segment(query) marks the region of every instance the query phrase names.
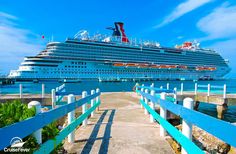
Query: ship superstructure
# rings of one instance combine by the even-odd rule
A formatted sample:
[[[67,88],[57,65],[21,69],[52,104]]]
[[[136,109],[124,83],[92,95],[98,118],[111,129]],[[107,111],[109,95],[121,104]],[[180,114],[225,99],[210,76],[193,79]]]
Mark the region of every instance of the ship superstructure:
[[[128,39],[125,34],[122,22],[115,22],[115,28],[109,27],[108,29],[113,30],[113,35],[110,37],[105,37],[99,34],[92,37],[90,37],[87,31],[81,31],[76,34],[74,38],[69,38],[64,42],[49,42],[47,45],[45,50],[41,51],[38,55],[30,57],[25,57],[18,70],[12,70],[8,77],[15,78],[40,79],[97,79],[101,80],[140,79],[184,79],[188,80],[209,79],[222,79],[230,70],[230,69],[227,63],[221,56],[221,55],[213,50],[200,48],[198,43],[191,42],[187,42],[180,46],[176,46],[175,48],[163,47],[158,43],[149,41],[143,42],[133,39]]]

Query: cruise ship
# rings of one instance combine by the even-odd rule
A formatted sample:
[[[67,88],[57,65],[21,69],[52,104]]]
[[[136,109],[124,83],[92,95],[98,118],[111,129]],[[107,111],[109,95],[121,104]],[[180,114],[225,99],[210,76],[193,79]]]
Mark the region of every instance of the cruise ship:
[[[17,70],[11,70],[9,76],[10,78],[23,79],[42,79],[84,80],[88,79],[103,80],[122,80],[139,79],[174,80],[188,80],[211,79],[222,79],[230,70],[227,60],[223,59],[221,55],[214,50],[201,48],[197,42],[186,42],[182,45],[172,47],[162,47],[159,43],[151,41],[142,41],[135,39],[128,38],[125,33],[122,22],[115,22],[115,26],[107,28],[112,31],[112,36],[104,36],[100,34],[96,34],[95,36],[90,36],[88,32],[84,30],[80,31],[72,38],[67,38],[65,42],[49,42],[44,50],[35,56],[26,57]]]

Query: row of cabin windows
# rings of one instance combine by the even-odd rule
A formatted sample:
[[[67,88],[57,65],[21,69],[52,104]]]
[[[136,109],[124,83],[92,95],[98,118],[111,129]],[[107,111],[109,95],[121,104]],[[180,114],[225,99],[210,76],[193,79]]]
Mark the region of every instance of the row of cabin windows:
[[[86,62],[71,62],[71,64],[86,65]]]
[[[67,65],[65,65],[65,68],[86,68],[86,66],[75,66],[71,65],[73,66]]]

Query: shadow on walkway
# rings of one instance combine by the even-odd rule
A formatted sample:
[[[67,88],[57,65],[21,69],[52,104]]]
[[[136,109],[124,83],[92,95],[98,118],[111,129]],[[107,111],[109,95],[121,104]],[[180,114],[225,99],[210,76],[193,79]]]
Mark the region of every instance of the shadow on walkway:
[[[109,142],[111,137],[110,134],[111,136],[111,128],[115,113],[115,112],[114,108],[111,113],[107,124],[105,129],[104,136],[102,141],[101,146],[99,150],[99,154],[104,154],[108,153]]]
[[[99,119],[95,125],[91,134],[88,140],[81,153],[84,154],[89,154],[96,140],[102,140],[102,143],[100,148],[99,153],[107,153],[109,144],[109,140],[111,136],[110,137],[111,127],[112,123],[115,112],[114,108],[111,112],[108,122],[106,125],[105,132],[103,137],[97,138],[98,133],[100,128],[103,123],[102,123],[108,111],[109,110],[106,110],[104,111]],[[79,142],[82,140],[78,140],[75,142]]]

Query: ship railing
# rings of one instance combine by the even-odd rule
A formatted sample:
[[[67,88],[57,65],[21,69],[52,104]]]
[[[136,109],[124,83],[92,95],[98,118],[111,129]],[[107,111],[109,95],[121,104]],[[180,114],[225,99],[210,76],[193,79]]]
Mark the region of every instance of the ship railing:
[[[22,139],[32,134],[35,138],[39,146],[34,153],[50,153],[55,148],[68,136],[68,143],[73,143],[75,140],[75,129],[82,123],[85,127],[87,124],[87,120],[90,115],[92,116],[101,103],[100,98],[100,90],[96,89],[91,91],[91,95],[88,95],[86,91],[82,91],[82,98],[77,100],[76,99],[74,94],[70,94],[67,96],[68,100],[67,101],[67,105],[60,106],[51,110],[41,112],[41,106],[40,102],[32,101],[28,104],[28,108],[35,107],[36,109],[36,114],[34,117],[18,122],[2,128],[0,128],[0,151],[6,148],[11,145],[11,140],[17,137]],[[47,125],[67,115],[68,122],[53,139],[50,139],[42,143],[42,128]],[[75,110],[82,107],[82,113],[79,117],[75,117]],[[92,102],[89,106],[88,103],[90,101]]]
[[[141,108],[144,108],[146,114],[150,113],[150,121],[153,122],[157,121],[160,125],[160,136],[165,137],[167,133],[175,139],[182,147],[182,153],[204,153],[196,144],[192,142],[192,126],[194,125],[200,128],[216,137],[229,144],[236,147],[236,138],[232,137],[236,131],[236,126],[227,122],[220,120],[202,113],[193,110],[194,103],[192,98],[185,98],[183,102],[183,106],[172,102],[167,100],[166,97],[168,90],[164,89],[157,91],[153,87],[141,86],[136,86],[136,92],[140,95],[140,100]],[[173,114],[182,117],[182,132],[175,127],[167,121],[167,115]],[[160,107],[160,114],[156,112],[154,105],[159,103]],[[157,92],[162,96],[160,98],[156,96]]]

